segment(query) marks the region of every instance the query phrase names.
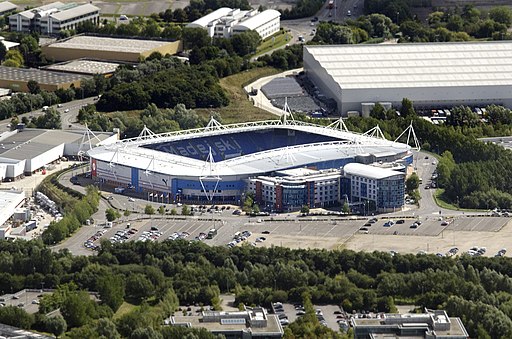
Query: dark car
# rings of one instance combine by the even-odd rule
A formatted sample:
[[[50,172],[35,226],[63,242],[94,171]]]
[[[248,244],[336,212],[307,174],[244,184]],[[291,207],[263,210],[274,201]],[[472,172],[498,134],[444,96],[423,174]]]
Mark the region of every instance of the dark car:
[[[261,233],[263,234],[271,234],[269,233],[271,232],[266,230]]]

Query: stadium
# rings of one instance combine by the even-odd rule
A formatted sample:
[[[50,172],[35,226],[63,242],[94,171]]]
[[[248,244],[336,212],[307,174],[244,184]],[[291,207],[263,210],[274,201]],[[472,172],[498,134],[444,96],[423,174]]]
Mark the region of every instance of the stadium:
[[[92,177],[99,182],[116,187],[128,188],[150,199],[155,197],[163,202],[240,202],[247,188],[249,178],[266,175],[289,169],[305,168],[318,170],[339,169],[351,162],[367,164],[378,162],[383,163],[400,162],[406,165],[412,162],[412,148],[408,144],[386,140],[377,126],[364,134],[349,132],[341,118],[327,127],[290,119],[274,120],[223,125],[212,118],[207,126],[203,128],[156,134],[145,128],[138,137],[119,141],[113,144],[97,147],[89,151]]]

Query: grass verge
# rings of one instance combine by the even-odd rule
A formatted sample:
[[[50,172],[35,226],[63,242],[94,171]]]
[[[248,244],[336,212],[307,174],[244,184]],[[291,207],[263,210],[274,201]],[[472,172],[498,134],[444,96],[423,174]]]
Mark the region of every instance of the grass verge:
[[[227,94],[230,100],[230,104],[225,107],[212,109],[221,115],[224,124],[272,119],[276,119],[276,116],[266,111],[254,106],[248,99],[247,95],[243,89],[244,85],[263,77],[276,74],[280,72],[277,68],[266,67],[262,68],[255,68],[220,79],[220,84]],[[204,116],[208,119],[211,111],[210,109],[196,109],[196,112]]]
[[[258,47],[255,54],[253,55],[256,57],[260,55],[264,54],[274,49],[276,49],[282,46],[290,42],[291,37],[292,36],[284,31],[281,31],[264,40]]]
[[[444,201],[443,195],[445,191],[445,190],[441,188],[437,188],[434,194],[434,199],[437,205],[442,208],[452,210],[464,211],[471,212],[486,212],[486,210],[472,209],[458,208],[457,206],[450,203],[445,200]]]
[[[129,303],[125,301],[119,308],[113,316],[113,320],[115,320],[123,316],[124,315],[129,313],[136,309],[139,306]]]

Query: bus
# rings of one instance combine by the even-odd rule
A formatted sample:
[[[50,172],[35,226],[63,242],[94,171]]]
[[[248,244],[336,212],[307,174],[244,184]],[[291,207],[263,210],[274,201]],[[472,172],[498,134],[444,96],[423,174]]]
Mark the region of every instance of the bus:
[[[207,239],[212,239],[217,235],[217,231],[216,229],[212,229],[208,232],[207,237]]]
[[[333,9],[334,7],[334,0],[329,0],[328,5],[328,9]]]

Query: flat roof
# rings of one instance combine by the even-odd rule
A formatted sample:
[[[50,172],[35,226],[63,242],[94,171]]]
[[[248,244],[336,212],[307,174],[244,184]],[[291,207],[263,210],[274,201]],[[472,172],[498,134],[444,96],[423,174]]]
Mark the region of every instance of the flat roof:
[[[26,330],[3,324],[0,324],[0,336],[3,338],[30,338],[28,339],[37,338],[54,338],[52,337],[37,333]]]
[[[342,89],[435,87],[476,86],[487,86],[512,85],[512,41],[488,41],[486,42],[446,42],[440,43],[368,44],[354,45],[304,46],[305,52],[311,55]]]
[[[101,61],[85,60],[72,60],[72,61],[51,65],[44,68],[44,69],[48,70],[66,72],[91,75],[98,74],[108,74],[116,72],[114,71],[121,65],[118,63]]]
[[[60,2],[54,2],[49,4],[34,8],[29,9],[19,13],[12,15],[20,15],[25,17],[31,19],[35,16],[34,12],[41,11],[46,11],[54,9],[59,8],[65,5],[64,3]]]
[[[54,130],[32,129],[25,129],[21,132],[19,132],[0,140],[0,158],[19,160],[31,159],[61,144],[81,143],[85,130]],[[101,142],[113,134],[105,132],[95,133],[95,134]],[[93,145],[99,142],[97,139],[91,139]]]
[[[167,45],[173,42],[165,41],[139,39],[131,39],[107,37],[85,36],[77,36],[50,44],[48,47],[53,48],[82,49],[89,50],[112,51],[140,53]]]
[[[58,84],[66,83],[75,82],[87,77],[88,76],[74,74],[55,72],[32,68],[27,69],[23,68],[19,68],[0,66],[0,79],[4,80],[17,81],[23,81],[27,82],[30,80],[34,80],[41,84],[60,85]]]
[[[349,174],[354,175],[365,177],[373,179],[382,179],[394,176],[401,175],[405,176],[405,173],[393,170],[386,168],[380,168],[372,166],[359,163],[348,163],[343,168],[344,172]]]
[[[196,328],[201,327],[206,329],[209,331],[219,332],[222,331],[246,331],[249,327],[251,330],[251,332],[260,334],[267,333],[282,333],[282,328],[278,320],[277,316],[273,315],[267,315],[267,327],[251,327],[248,322],[241,324],[222,324],[219,322],[202,322],[202,316],[193,316],[173,316],[175,324],[190,323],[191,326]]]
[[[57,12],[50,15],[51,17],[60,21],[64,21],[65,20],[74,18],[94,12],[100,10],[99,8],[91,4],[81,4],[83,5],[78,5],[74,7]]]
[[[249,30],[255,29],[259,27],[263,24],[280,17],[281,13],[279,11],[272,9],[268,9],[254,16],[242,21],[233,27],[234,30],[241,27],[245,28]]]

